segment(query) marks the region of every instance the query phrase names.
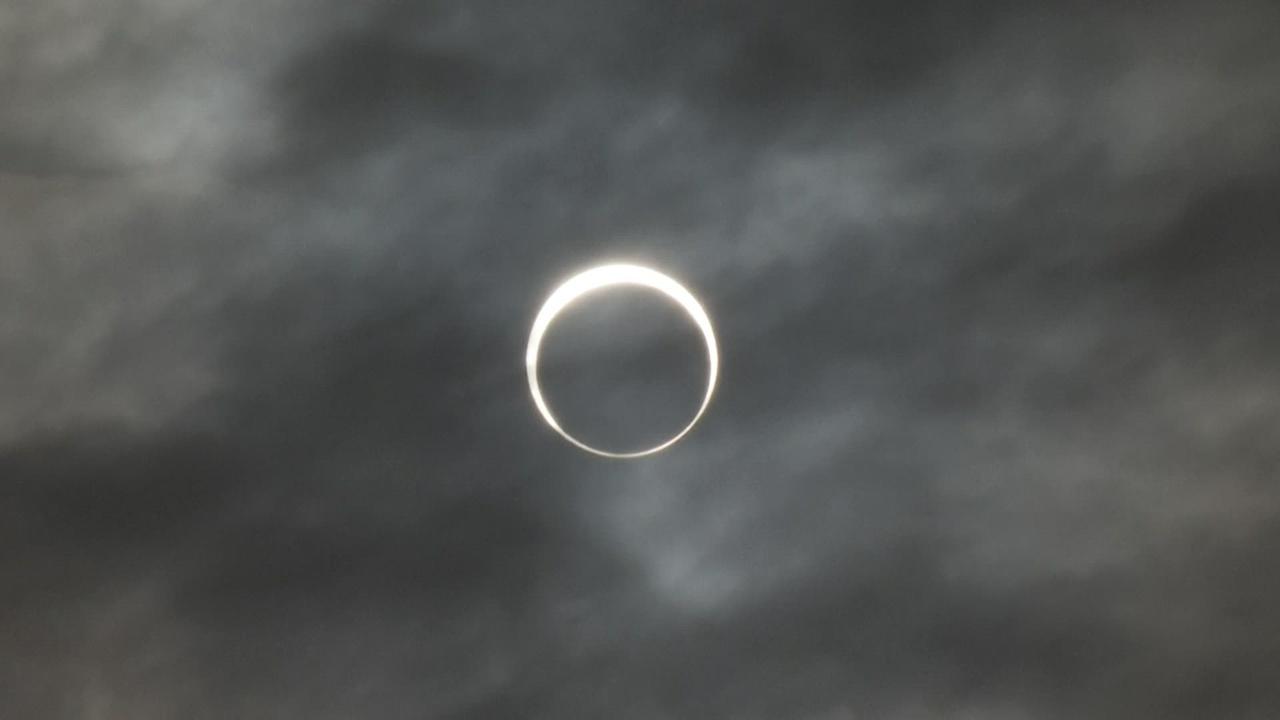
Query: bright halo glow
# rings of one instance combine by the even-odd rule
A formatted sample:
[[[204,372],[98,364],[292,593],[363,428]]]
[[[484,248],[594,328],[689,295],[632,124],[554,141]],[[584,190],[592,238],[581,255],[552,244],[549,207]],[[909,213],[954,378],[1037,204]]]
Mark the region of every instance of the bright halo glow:
[[[566,440],[585,451],[609,458],[636,458],[660,452],[680,440],[697,424],[709,405],[717,383],[719,360],[717,345],[711,322],[703,307],[689,291],[670,277],[646,267],[628,264],[608,264],[586,270],[566,280],[549,296],[534,320],[526,353],[526,366],[529,385],[534,403],[546,422]],[[538,381],[538,359],[543,336],[559,314],[574,302],[595,291],[620,286],[639,286],[658,291],[675,302],[685,311],[702,333],[707,347],[709,375],[704,398],[694,417],[680,432],[657,446],[636,452],[621,453],[602,450],[583,443],[563,429],[545,401]]]

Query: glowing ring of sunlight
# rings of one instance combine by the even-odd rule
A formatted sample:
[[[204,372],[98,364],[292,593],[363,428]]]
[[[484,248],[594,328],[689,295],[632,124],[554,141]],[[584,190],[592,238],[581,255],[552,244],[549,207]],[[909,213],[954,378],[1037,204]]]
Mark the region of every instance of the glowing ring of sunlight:
[[[588,269],[566,280],[550,294],[534,320],[526,353],[526,368],[533,401],[545,421],[566,440],[584,451],[608,458],[636,458],[657,453],[673,445],[690,432],[704,414],[712,398],[718,378],[719,358],[716,340],[710,319],[700,303],[688,290],[671,278],[659,272],[642,266],[627,264],[609,264]],[[709,373],[705,394],[698,410],[690,422],[677,434],[658,445],[641,451],[620,453],[602,450],[582,442],[563,429],[544,399],[538,378],[538,360],[543,336],[559,314],[573,303],[596,291],[623,286],[639,286],[657,291],[672,300],[684,310],[702,333],[707,347]]]

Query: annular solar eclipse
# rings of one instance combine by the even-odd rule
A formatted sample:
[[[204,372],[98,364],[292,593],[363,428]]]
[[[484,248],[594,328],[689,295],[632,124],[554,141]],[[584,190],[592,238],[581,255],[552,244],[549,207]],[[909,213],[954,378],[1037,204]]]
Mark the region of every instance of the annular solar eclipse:
[[[677,442],[690,432],[707,410],[715,390],[719,368],[719,355],[715,335],[709,316],[694,295],[677,281],[658,271],[638,265],[618,263],[602,265],[585,270],[567,279],[552,292],[536,315],[529,338],[526,355],[526,366],[529,386],[534,404],[547,424],[566,440],[584,451],[604,457],[629,459],[647,456],[663,451]],[[685,312],[701,332],[706,344],[708,367],[707,385],[699,408],[687,425],[672,437],[655,446],[632,452],[616,452],[594,447],[577,439],[562,427],[544,398],[538,376],[539,353],[545,333],[563,311],[589,295],[613,289],[637,286],[658,292],[674,302]]]

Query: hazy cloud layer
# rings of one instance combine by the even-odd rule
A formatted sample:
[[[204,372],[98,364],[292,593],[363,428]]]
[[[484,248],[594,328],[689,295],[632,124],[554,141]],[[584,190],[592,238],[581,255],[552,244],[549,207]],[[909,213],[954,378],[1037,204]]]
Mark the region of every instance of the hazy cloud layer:
[[[798,718],[1274,718],[1279,712],[1280,384],[1280,11],[1263,2],[1029,6],[1025,3],[750,2],[268,2],[13,0],[0,6],[0,552],[0,716],[19,718]],[[638,463],[603,462],[575,451],[539,423],[524,386],[523,345],[536,306],[556,280],[590,262],[618,257],[655,263],[690,283],[716,319],[724,360],[721,390],[703,425],[672,451]],[[554,352],[568,418],[631,418],[605,432],[639,437],[671,419],[671,391],[696,384],[689,334],[669,315],[603,302],[574,319]],[[619,361],[594,331],[625,328],[657,350]]]

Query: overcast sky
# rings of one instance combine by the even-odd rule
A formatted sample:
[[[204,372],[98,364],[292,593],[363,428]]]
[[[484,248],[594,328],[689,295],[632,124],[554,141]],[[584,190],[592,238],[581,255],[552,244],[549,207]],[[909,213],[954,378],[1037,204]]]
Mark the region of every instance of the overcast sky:
[[[804,720],[1262,719],[1280,718],[1280,9],[1268,1],[1074,3],[798,0],[456,0],[0,0],[0,717],[15,720],[435,719]],[[718,394],[703,422],[672,450],[642,461],[607,461],[579,452],[542,424],[529,398],[522,360],[530,324],[544,296],[573,270],[619,257],[653,264],[688,284],[714,317],[724,359]],[[572,429],[631,449],[677,429],[702,392],[699,338],[669,307],[631,292],[578,311],[548,341],[548,389]]]

